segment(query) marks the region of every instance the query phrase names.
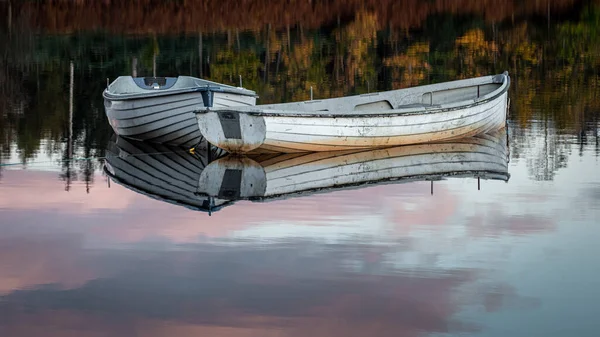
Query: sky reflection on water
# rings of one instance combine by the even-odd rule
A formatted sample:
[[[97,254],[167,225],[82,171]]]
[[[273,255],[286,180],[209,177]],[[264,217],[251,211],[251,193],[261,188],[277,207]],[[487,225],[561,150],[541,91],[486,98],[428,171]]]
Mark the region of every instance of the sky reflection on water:
[[[600,2],[572,0],[532,1],[406,1],[401,12],[392,1],[357,1],[299,2],[294,12],[288,2],[253,0],[242,3],[260,13],[239,17],[237,11],[221,11],[218,17],[199,23],[191,19],[224,5],[217,1],[206,7],[195,7],[192,1],[140,9],[113,0],[109,6],[101,2],[0,2],[0,17],[9,19],[0,30],[0,136],[0,336],[416,336],[597,336],[600,329],[596,314],[600,309],[598,246],[600,215],[600,108],[598,95],[600,84]],[[511,80],[508,140],[510,181],[482,180],[478,191],[476,178],[454,178],[435,182],[432,196],[430,181],[384,184],[264,202],[236,201],[210,215],[147,197],[113,182],[109,185],[102,167],[112,135],[104,114],[101,93],[107,79],[136,71],[141,77],[152,73],[154,64],[161,75],[191,75],[236,85],[241,74],[244,85],[260,94],[260,103],[307,99],[312,86],[317,98],[364,93],[509,71]],[[70,145],[76,158],[99,158],[92,160],[66,161]],[[74,13],[80,14],[73,20],[58,20]],[[72,64],[75,82],[68,82]],[[73,121],[69,120],[70,103],[73,107]],[[165,13],[178,14],[165,21]]]
[[[231,336],[328,334],[363,335],[450,333],[472,332],[478,335],[498,335],[507,331],[571,329],[585,335],[593,326],[593,303],[584,304],[598,292],[592,281],[599,271],[591,257],[597,253],[593,238],[598,232],[594,220],[599,216],[597,160],[594,156],[571,156],[566,169],[561,170],[552,182],[528,181],[524,162],[510,163],[511,182],[485,181],[478,192],[475,179],[452,179],[435,183],[434,196],[429,195],[429,182],[385,185],[265,203],[239,202],[210,216],[154,200],[115,185],[96,184],[88,195],[83,185],[76,185],[66,194],[52,172],[29,170],[5,170],[0,193],[2,216],[0,303],[0,329],[7,335],[64,335],[81,333],[158,335],[205,333],[218,333]],[[567,322],[559,320],[567,306],[572,317]],[[97,174],[96,182],[107,179]]]

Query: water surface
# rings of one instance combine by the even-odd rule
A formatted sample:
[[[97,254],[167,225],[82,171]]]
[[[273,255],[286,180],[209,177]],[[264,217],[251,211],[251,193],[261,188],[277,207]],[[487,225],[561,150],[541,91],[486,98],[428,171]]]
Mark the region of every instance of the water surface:
[[[239,16],[227,0],[200,8],[186,3],[165,5],[149,4],[144,14],[134,14],[125,3],[55,5],[44,3],[0,4],[0,14],[8,20],[0,29],[0,178],[0,336],[188,336],[204,334],[227,336],[565,336],[597,336],[600,268],[596,260],[600,218],[600,90],[600,4],[593,1],[554,1],[503,1],[408,1],[400,10],[394,2],[340,2],[287,5],[261,1],[235,5],[252,14]],[[244,86],[258,92],[260,104],[308,99],[312,86],[317,99],[500,73],[506,69],[511,74],[510,113],[505,139],[507,179],[477,179],[482,173],[439,179],[433,176],[287,196],[259,201],[236,200],[215,208],[191,207],[166,195],[156,196],[111,179],[103,168],[115,141],[104,114],[101,93],[107,80],[123,74],[193,75],[237,86],[241,74]],[[207,158],[183,150],[156,150],[164,155],[189,160],[201,173]],[[194,19],[219,9],[210,21]],[[199,183],[191,175],[185,186]]]

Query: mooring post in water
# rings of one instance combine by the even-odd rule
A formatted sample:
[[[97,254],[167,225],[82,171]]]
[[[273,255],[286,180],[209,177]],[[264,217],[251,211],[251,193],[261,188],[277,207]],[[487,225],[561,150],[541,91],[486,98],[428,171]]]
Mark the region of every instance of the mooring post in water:
[[[200,30],[198,33],[198,47],[199,67],[199,71],[200,77],[203,77],[203,38],[202,33]]]
[[[548,31],[550,31],[550,0],[547,0],[547,19]]]
[[[132,60],[132,77],[137,77],[137,65],[138,61],[137,57],[134,57]]]
[[[478,192],[480,189],[480,177],[477,178],[478,184]]]
[[[243,86],[242,80],[242,76],[240,73],[239,78],[239,85],[241,89]]]
[[[431,180],[431,192],[430,192],[432,196],[433,194],[433,180]]]
[[[12,23],[12,5],[10,0],[8,3],[8,19],[7,22],[9,35],[11,33]]]
[[[156,55],[157,57],[156,53],[154,53],[153,58],[153,77],[156,78]]]
[[[72,148],[73,128],[73,112],[74,106],[73,102],[74,94],[74,64],[71,60],[70,65],[70,79],[69,102],[69,139],[68,137],[69,142],[68,147],[69,145],[69,160],[73,159],[72,158],[72,154],[73,150]]]
[[[69,191],[71,182],[71,169],[73,154],[73,112],[74,106],[73,102],[74,92],[74,65],[73,61],[70,62],[69,100],[69,121],[68,138],[68,142],[67,146],[68,156],[66,166],[66,182],[65,191]]]
[[[313,100],[313,88],[311,85],[310,90],[310,100]]]

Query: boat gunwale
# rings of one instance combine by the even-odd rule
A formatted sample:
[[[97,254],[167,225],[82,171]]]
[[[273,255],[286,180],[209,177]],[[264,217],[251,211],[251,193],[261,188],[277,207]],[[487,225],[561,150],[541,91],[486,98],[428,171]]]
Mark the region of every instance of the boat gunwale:
[[[495,100],[508,92],[510,85],[510,77],[506,71],[505,73],[492,76],[492,82],[487,84],[494,84],[494,79],[498,76],[503,76],[504,80],[499,88],[493,91],[488,94],[474,100],[472,99],[455,102],[443,105],[425,105],[417,107],[398,108],[381,111],[360,111],[338,112],[334,113],[323,111],[309,111],[264,109],[258,110],[259,106],[232,108],[214,108],[206,107],[195,111],[195,114],[203,114],[211,112],[234,112],[241,113],[253,116],[270,117],[288,117],[319,118],[362,118],[385,117],[395,117],[417,115],[427,115],[437,113],[441,113],[465,109],[481,105]],[[456,82],[455,81],[437,83],[439,84]],[[451,90],[456,88],[451,88],[446,90]],[[292,103],[300,103],[298,102],[289,102]],[[371,95],[377,94],[373,92]]]
[[[199,92],[216,92],[229,93],[244,96],[254,97],[258,98],[258,95],[254,91],[246,89],[228,88],[213,86],[208,87],[194,87],[160,91],[153,91],[134,93],[118,94],[114,94],[105,89],[103,92],[103,98],[112,101],[121,101],[143,99],[176,95]]]

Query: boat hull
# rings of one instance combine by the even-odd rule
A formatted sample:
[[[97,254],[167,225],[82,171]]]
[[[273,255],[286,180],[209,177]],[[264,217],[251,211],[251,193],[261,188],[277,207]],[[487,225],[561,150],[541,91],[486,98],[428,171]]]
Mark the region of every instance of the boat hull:
[[[467,89],[473,91],[466,93],[465,87],[454,89],[461,100],[457,102],[440,101],[438,105],[432,98],[451,90],[443,87],[432,94],[426,86],[420,92],[410,88],[405,95],[411,104],[393,105],[394,109],[360,111],[357,107],[392,100],[370,101],[362,96],[337,99],[342,104],[345,99],[354,105],[348,111],[331,112],[326,110],[304,111],[296,111],[256,107],[245,109],[207,109],[196,114],[200,131],[209,142],[230,152],[243,153],[252,151],[299,152],[327,151],[379,147],[385,147],[443,141],[471,136],[496,130],[505,126],[508,106],[508,75],[489,76],[489,84],[480,79]],[[497,84],[498,89],[480,97],[480,86]],[[432,96],[430,104],[421,104],[428,94]],[[403,95],[401,90],[395,96]]]
[[[239,95],[225,92],[212,92],[212,102],[206,102],[201,92],[188,92],[179,94],[135,99],[121,100],[105,99],[105,110],[110,124],[116,134],[120,136],[143,141],[186,147],[193,147],[203,139],[198,126],[194,111],[209,104],[216,108],[221,108],[235,106],[250,106],[256,104],[256,97],[252,96]]]

